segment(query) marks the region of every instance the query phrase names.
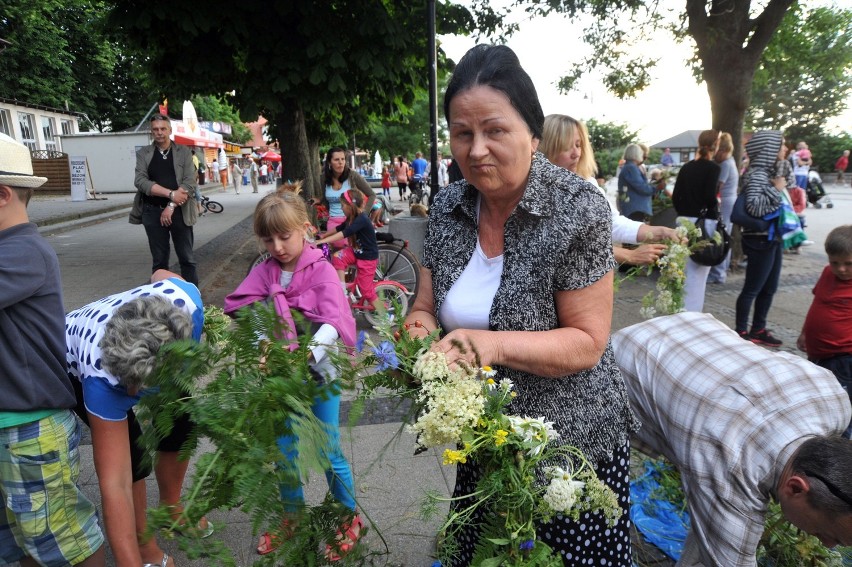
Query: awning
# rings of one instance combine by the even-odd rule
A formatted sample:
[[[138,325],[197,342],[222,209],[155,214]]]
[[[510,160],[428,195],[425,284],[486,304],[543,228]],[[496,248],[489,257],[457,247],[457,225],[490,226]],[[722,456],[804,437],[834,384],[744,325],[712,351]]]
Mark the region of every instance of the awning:
[[[172,130],[172,138],[176,143],[189,146],[208,148],[224,148],[224,144],[222,139],[222,135],[202,129],[191,130],[183,121],[171,120]]]

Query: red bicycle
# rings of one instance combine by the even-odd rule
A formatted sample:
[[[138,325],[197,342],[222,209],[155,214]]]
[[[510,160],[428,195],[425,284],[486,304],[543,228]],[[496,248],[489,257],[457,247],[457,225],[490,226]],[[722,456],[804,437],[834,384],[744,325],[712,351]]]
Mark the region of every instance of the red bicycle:
[[[356,283],[357,267],[349,266],[345,274],[346,293],[350,306],[354,313],[362,313],[367,321],[374,327],[384,322],[383,317],[392,319],[397,316],[397,305],[399,310],[398,316],[403,319],[407,315],[410,299],[414,294],[399,282],[387,279],[379,279],[375,281],[375,291],[384,308],[377,312],[376,308],[372,302],[366,301]],[[325,257],[330,261],[332,252],[328,243],[320,246]]]

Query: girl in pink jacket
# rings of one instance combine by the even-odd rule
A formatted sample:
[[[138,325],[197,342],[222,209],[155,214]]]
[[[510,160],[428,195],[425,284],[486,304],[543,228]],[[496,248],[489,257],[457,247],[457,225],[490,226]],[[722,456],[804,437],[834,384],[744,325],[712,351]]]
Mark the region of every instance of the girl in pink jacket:
[[[253,269],[235,291],[225,298],[225,312],[229,314],[257,302],[272,302],[288,330],[285,338],[290,340],[292,349],[297,348],[295,327],[290,309],[296,309],[318,328],[311,339],[311,366],[326,383],[337,378],[338,373],[328,354],[340,342],[347,347],[355,346],[355,322],[335,270],[320,251],[307,242],[311,228],[303,199],[295,193],[284,192],[267,195],[258,203],[254,216],[254,231],[272,257]],[[355,510],[354,485],[350,467],[341,449],[339,439],[339,394],[332,388],[328,396],[316,399],[312,407],[313,413],[326,427],[328,446],[325,451],[331,465],[326,474],[331,492],[338,501],[353,512],[340,530],[337,539],[325,552],[330,560],[338,559],[353,548],[364,524]],[[298,456],[298,437],[286,436],[277,440],[284,458],[282,466],[290,466]],[[302,506],[304,498],[301,486],[294,488],[282,486],[281,493],[287,508],[295,512]],[[261,556],[272,552],[281,544],[275,534],[263,533],[256,550]],[[292,533],[293,525],[286,521],[281,533]]]

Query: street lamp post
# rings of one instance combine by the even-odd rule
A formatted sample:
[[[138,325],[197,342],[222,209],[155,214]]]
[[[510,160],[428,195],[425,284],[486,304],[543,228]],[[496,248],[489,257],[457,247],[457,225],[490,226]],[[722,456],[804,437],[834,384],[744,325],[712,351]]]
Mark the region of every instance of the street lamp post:
[[[431,159],[430,191],[429,204],[431,205],[438,190],[437,137],[437,66],[436,43],[436,23],[435,0],[427,0],[428,36],[428,66],[430,125]]]

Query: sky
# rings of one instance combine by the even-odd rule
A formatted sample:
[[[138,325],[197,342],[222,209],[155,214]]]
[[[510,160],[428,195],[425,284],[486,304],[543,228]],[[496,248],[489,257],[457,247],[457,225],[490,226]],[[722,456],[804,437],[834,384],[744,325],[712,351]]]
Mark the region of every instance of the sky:
[[[663,31],[640,47],[644,55],[661,58],[657,66],[650,71],[652,78],[651,85],[632,99],[620,99],[608,93],[600,78],[590,74],[582,78],[578,89],[566,95],[559,94],[556,83],[575,64],[579,63],[589,50],[582,42],[583,24],[560,15],[551,15],[546,18],[520,19],[520,31],[515,33],[506,44],[517,54],[522,65],[534,82],[545,115],[554,113],[567,114],[583,121],[593,118],[600,121],[625,123],[639,134],[639,142],[654,144],[687,130],[702,130],[711,128],[710,104],[705,82],[697,84],[686,63],[691,54],[691,44],[677,44],[668,32]],[[441,47],[456,63],[475,42],[471,37],[439,36]],[[832,122],[831,126],[852,129],[852,108],[839,119]]]

